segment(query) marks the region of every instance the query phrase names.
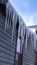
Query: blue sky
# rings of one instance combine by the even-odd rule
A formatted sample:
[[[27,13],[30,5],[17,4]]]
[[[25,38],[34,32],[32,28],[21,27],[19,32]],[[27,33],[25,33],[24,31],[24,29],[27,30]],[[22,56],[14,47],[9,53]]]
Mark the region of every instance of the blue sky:
[[[25,23],[25,24],[29,26],[30,25],[35,25],[36,24],[37,26],[37,0],[9,0],[16,10],[21,16],[23,19]]]

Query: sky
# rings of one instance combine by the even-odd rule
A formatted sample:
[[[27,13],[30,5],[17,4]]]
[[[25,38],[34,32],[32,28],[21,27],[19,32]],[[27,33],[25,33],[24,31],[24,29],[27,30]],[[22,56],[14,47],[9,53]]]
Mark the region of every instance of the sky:
[[[26,25],[28,26],[33,25],[37,25],[37,0],[8,0],[10,1],[12,5],[18,13],[19,15],[20,13],[20,15],[23,19]]]

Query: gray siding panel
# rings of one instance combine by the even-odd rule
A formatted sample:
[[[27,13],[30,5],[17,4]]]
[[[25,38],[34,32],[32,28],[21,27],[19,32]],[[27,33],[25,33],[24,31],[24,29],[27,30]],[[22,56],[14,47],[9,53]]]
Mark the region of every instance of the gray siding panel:
[[[16,27],[15,27],[15,30],[12,31],[12,29],[11,28],[9,28],[5,30],[5,20],[0,19],[0,65],[14,65],[14,59],[15,59],[15,48],[16,48]],[[13,40],[12,40],[12,34],[13,34]],[[15,25],[14,25],[15,26]],[[11,41],[12,40],[12,41]]]

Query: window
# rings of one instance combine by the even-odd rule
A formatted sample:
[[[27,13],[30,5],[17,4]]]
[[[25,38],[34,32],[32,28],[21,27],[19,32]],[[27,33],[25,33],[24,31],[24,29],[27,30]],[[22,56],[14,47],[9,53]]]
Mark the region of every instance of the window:
[[[19,18],[17,17],[16,29],[18,32],[19,24]]]
[[[4,4],[0,4],[0,11],[3,16],[6,17],[6,5]]]

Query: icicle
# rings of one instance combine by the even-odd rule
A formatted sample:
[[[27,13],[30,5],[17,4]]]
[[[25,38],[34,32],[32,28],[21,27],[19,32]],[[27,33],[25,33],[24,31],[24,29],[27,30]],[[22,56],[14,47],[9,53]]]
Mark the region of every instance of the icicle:
[[[7,16],[6,16],[5,26],[5,30],[6,32],[7,22]]]
[[[12,36],[11,43],[13,41],[13,37],[14,27],[14,21],[15,13],[13,13],[13,18],[12,29]]]
[[[26,34],[26,52],[27,50],[27,32]]]
[[[6,4],[6,17],[5,26],[5,30],[6,32],[7,21],[7,11],[8,9]]]

